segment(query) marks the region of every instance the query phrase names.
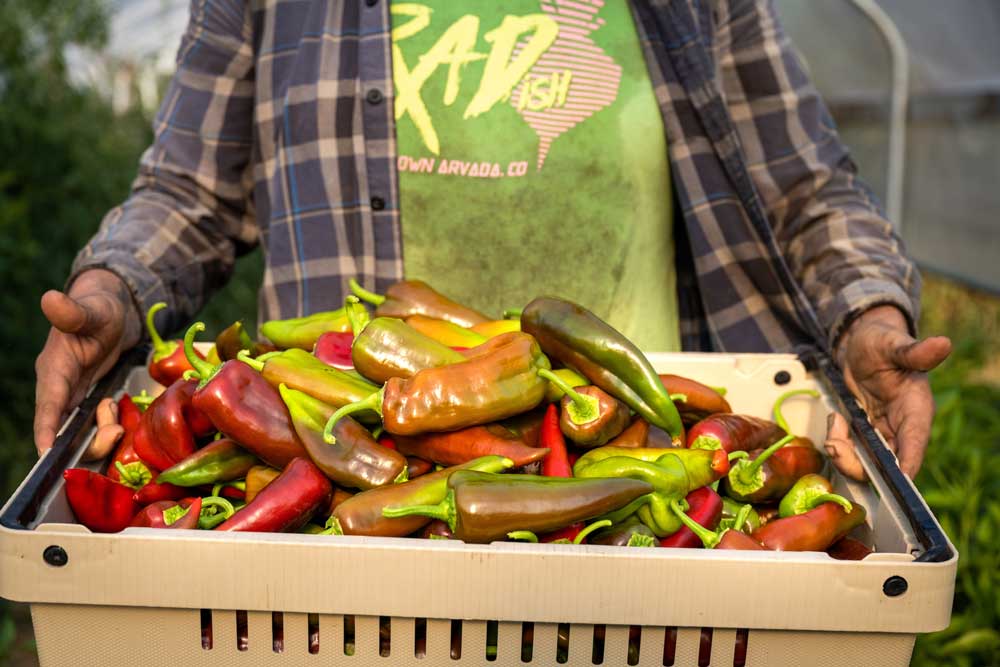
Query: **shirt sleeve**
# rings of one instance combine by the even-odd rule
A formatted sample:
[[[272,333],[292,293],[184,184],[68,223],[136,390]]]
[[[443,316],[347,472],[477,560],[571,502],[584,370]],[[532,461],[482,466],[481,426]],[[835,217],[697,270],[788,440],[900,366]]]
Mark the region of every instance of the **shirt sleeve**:
[[[104,268],[117,274],[128,285],[142,314],[158,300],[168,303],[168,330],[174,330],[195,315],[213,291],[224,285],[232,273],[235,257],[256,245],[258,233],[250,203],[253,100],[253,57],[249,8],[237,0],[192,0],[190,19],[177,54],[177,68],[154,122],[154,141],[142,157],[129,199],[106,215],[98,231],[75,260],[69,283],[88,268]]]
[[[868,187],[858,178],[856,167],[840,140],[831,118],[780,23],[771,0],[730,0],[718,3],[716,57],[723,90],[755,186],[764,203],[785,261],[811,302],[833,346],[848,324],[860,313],[876,305],[896,305],[907,317],[912,332],[919,314],[920,275]]]

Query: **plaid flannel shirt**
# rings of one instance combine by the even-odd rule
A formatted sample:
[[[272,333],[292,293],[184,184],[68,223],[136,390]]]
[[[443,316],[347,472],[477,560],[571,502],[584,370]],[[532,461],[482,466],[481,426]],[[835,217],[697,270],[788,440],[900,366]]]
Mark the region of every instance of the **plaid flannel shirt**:
[[[111,269],[126,281],[143,313],[158,300],[169,304],[163,329],[175,329],[191,318],[231,274],[235,256],[261,242],[266,260],[258,308],[261,320],[297,316],[340,307],[351,276],[380,291],[403,277],[392,82],[389,0],[192,0],[191,18],[177,55],[177,69],[155,121],[155,141],[144,155],[129,199],[109,213],[74,265],[74,275],[92,266]],[[800,344],[831,345],[854,316],[873,305],[895,304],[914,322],[918,313],[919,275],[855,169],[768,0],[630,0],[651,79],[664,119],[676,199],[665,191],[663,206],[678,205],[678,284],[683,349],[738,351],[788,351]]]

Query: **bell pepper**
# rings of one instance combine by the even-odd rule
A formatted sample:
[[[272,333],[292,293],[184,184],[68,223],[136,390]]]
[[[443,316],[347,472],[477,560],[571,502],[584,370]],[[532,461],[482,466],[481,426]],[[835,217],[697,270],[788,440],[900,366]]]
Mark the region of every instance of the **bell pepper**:
[[[202,498],[186,498],[179,501],[158,501],[148,505],[135,515],[129,525],[135,527],[165,528],[174,529],[196,529],[202,506]]]
[[[148,367],[149,374],[155,381],[166,387],[170,386],[184,375],[191,367],[179,340],[164,341],[158,332],[154,324],[154,318],[157,313],[167,307],[166,302],[159,302],[150,307],[146,316],[146,326],[152,342],[152,349]],[[199,357],[203,357],[200,352],[196,352]]]
[[[580,372],[594,384],[625,403],[652,424],[663,428],[673,436],[683,441],[684,431],[678,411],[651,364],[637,347],[621,334],[587,310],[570,302],[550,297],[540,297],[531,302],[524,310],[521,317],[522,330],[536,338],[545,353]]]
[[[396,482],[407,481],[407,461],[402,454],[379,445],[368,431],[356,421],[348,417],[338,421],[334,428],[335,444],[327,444],[323,439],[323,427],[336,409],[305,393],[289,388],[283,384],[279,387],[280,395],[288,409],[296,432],[313,462],[332,480],[342,486],[361,489],[368,489]]]
[[[715,389],[694,380],[673,374],[659,374],[659,378],[667,392],[673,396],[683,396],[685,400],[674,400],[679,412],[683,423],[687,426],[692,425],[713,414],[722,413],[732,413],[731,408],[727,400]]]
[[[245,491],[245,498],[248,503],[252,501],[260,491],[281,474],[280,470],[264,465],[258,465],[252,467],[247,473],[245,482],[246,486]]]
[[[504,319],[502,320],[495,320],[481,323],[470,327],[470,330],[488,339],[506,333],[514,331],[520,331],[520,323],[519,319]]]
[[[329,504],[333,489],[331,483],[318,467],[306,458],[296,458],[289,462],[281,474],[261,491],[248,503],[215,529],[221,531],[287,532],[296,530],[308,522],[316,510]]]
[[[288,411],[278,392],[257,372],[242,361],[230,359],[217,368],[202,360],[196,359],[193,354],[193,343],[195,335],[206,327],[202,322],[196,322],[185,332],[184,343],[194,370],[190,373],[200,379],[192,399],[192,405],[206,415],[224,435],[231,438],[263,461],[275,467],[283,468],[294,458],[308,456],[293,428]]]
[[[304,350],[293,348],[281,352],[265,355],[258,359],[253,359],[244,354],[238,356],[239,360],[253,368],[276,390],[283,383],[290,388],[306,393],[325,403],[338,408],[367,398],[379,390],[379,386],[330,366]],[[377,423],[378,417],[373,411],[358,415],[357,419],[366,423]]]
[[[399,450],[403,454],[417,456],[441,465],[448,466],[458,465],[482,456],[493,455],[502,456],[513,460],[516,468],[541,460],[550,452],[546,449],[530,447],[524,444],[521,439],[498,424],[491,424],[484,426],[472,426],[455,431],[426,433],[413,436],[395,435],[394,440]]]
[[[818,474],[813,473],[802,476],[785,495],[779,504],[779,517],[784,518],[804,513],[824,502],[834,502],[840,505],[846,512],[850,512],[852,508],[851,503],[844,497],[834,493],[831,482],[826,478]]]
[[[488,338],[472,330],[447,321],[419,315],[414,315],[404,319],[408,326],[444,345],[451,347],[473,348],[485,342]]]
[[[350,285],[352,292],[360,299],[376,306],[375,317],[392,317],[402,319],[415,315],[421,315],[447,321],[463,327],[470,327],[490,321],[485,315],[457,303],[438,293],[425,282],[417,280],[406,280],[395,283],[387,289],[384,296],[376,294],[364,289],[357,281],[352,279]]]
[[[824,464],[823,456],[814,448],[807,446],[793,446],[789,444],[796,438],[790,433],[766,450],[758,450],[735,463],[722,483],[724,493],[734,499],[743,502],[760,503],[779,500],[785,495],[798,479],[807,474],[820,472]]]
[[[439,504],[386,507],[382,512],[386,517],[397,518],[417,514],[445,520],[458,539],[468,543],[487,543],[505,538],[511,532],[525,530],[536,533],[552,531],[578,521],[588,520],[620,507],[651,490],[650,485],[640,480],[607,478],[601,479],[551,478],[528,475],[504,475],[459,469],[448,478],[448,495]]]
[[[706,529],[713,530],[719,525],[723,510],[723,502],[721,496],[709,487],[705,486],[690,492],[685,499],[689,507],[686,513],[689,518]],[[661,538],[660,545],[665,547],[692,548],[702,546],[702,540],[692,532],[685,524],[671,535]]]
[[[826,550],[831,557],[838,560],[847,560],[858,561],[862,560],[875,551],[860,541],[849,537],[842,537]]]
[[[541,474],[550,477],[573,477],[572,468],[569,462],[565,441],[559,425],[559,411],[554,404],[550,404],[547,408],[542,424],[540,440],[541,447],[548,449],[548,453],[543,460]]]
[[[142,461],[157,471],[169,468],[197,450],[196,436],[206,435],[214,429],[205,416],[192,402],[198,384],[189,380],[180,380],[171,385],[153,401],[143,414],[133,436],[133,445],[135,452]],[[199,433],[194,432],[194,428],[199,428]],[[199,358],[200,363],[206,363]]]
[[[298,348],[308,351],[313,349],[319,337],[324,333],[332,331],[339,332],[350,332],[350,323],[344,307],[336,310],[316,313],[308,316],[281,320],[273,320],[263,323],[260,327],[260,333],[278,347],[283,349]]]
[[[851,511],[847,512],[838,503],[826,502],[807,512],[786,518],[779,518],[770,522],[752,534],[752,537],[769,549],[780,551],[824,551],[842,537],[865,521],[866,513],[864,507],[857,503],[853,503]]]
[[[658,461],[666,454],[671,454],[681,461],[690,480],[689,491],[709,484],[725,476],[730,470],[728,456],[722,451],[694,450],[682,448],[630,448],[606,446],[588,451],[574,463],[574,474],[578,476],[588,467],[610,457],[627,457],[651,463]]]
[[[141,462],[134,449],[134,433],[138,426],[142,416],[142,412],[137,404],[133,400],[127,392],[118,400],[118,420],[124,432],[109,462],[106,475],[114,481],[120,481],[120,473],[115,464],[120,463],[126,466],[134,462]]]
[[[351,356],[354,367],[361,375],[374,382],[383,383],[392,377],[409,378],[421,370],[463,362],[467,359],[463,354],[420,333],[401,320],[383,317],[372,320],[357,337],[352,347]]]
[[[337,532],[349,535],[400,537],[414,533],[430,522],[430,518],[418,515],[396,518],[383,517],[383,509],[390,506],[413,504],[433,504],[441,502],[448,492],[447,480],[455,471],[467,469],[488,472],[500,472],[513,466],[513,461],[497,456],[486,456],[461,465],[427,474],[403,484],[383,486],[357,494],[340,505],[332,513]]]
[[[127,526],[140,507],[133,499],[134,490],[103,475],[81,468],[72,468],[64,471],[65,488],[66,498],[77,520],[93,532],[112,533],[121,531]]]
[[[255,456],[241,448],[236,442],[227,437],[214,441],[193,453],[173,466],[159,473],[156,478],[157,483],[168,483],[184,487],[211,485],[222,482],[227,482],[245,477],[248,471],[260,462]]]
[[[515,332],[492,339],[484,345],[492,345],[492,351],[452,365],[425,369],[410,378],[389,378],[381,390],[367,399],[341,408],[331,418],[326,427],[327,442],[332,442],[332,428],[340,418],[361,410],[372,409],[381,415],[385,431],[395,435],[412,435],[429,432],[448,431],[496,421],[531,409],[543,400],[546,382],[536,374],[539,368],[549,369],[549,363],[532,336]]]
[[[313,350],[313,355],[325,364],[341,370],[354,368],[352,357],[352,348],[355,338],[353,332],[328,332],[323,334],[318,338]]]
[[[735,550],[747,550],[762,551],[770,549],[754,537],[733,529],[724,529],[720,532],[716,532],[704,527],[686,514],[682,505],[675,500],[670,503],[671,509],[684,525],[688,529],[701,540],[704,547],[708,549]]]
[[[661,543],[650,528],[633,515],[617,525],[613,525],[593,534],[588,541],[591,544],[596,544],[612,546],[647,547],[658,547]]]
[[[579,387],[586,386],[590,384],[589,380],[571,369],[567,368],[562,368],[550,371],[556,376],[565,384],[561,385],[551,381],[547,384],[545,401],[551,403],[559,402],[566,394],[561,387],[567,385],[571,387]]]
[[[575,389],[567,384],[560,378],[546,369],[539,369],[539,375],[560,387],[564,393],[561,404],[560,428],[563,434],[578,446],[586,448],[600,447],[621,433],[629,422],[630,414],[628,407],[599,388],[593,385],[580,387]]]

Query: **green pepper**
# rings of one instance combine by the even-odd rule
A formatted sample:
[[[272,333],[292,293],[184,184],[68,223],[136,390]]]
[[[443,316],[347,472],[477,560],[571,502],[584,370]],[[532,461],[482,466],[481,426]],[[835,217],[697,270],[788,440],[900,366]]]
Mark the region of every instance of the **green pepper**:
[[[596,385],[624,402],[646,420],[670,433],[673,438],[683,441],[684,429],[677,409],[652,366],[639,349],[620,333],[589,311],[573,303],[552,297],[540,297],[531,302],[524,310],[521,317],[522,331],[534,335],[545,353],[580,372]]]
[[[219,357],[219,363],[236,358],[241,350],[248,350],[251,357],[255,357],[274,350],[274,346],[257,343],[250,336],[243,325],[242,321],[236,321],[217,335],[215,341],[216,352]]]
[[[387,317],[377,317],[369,322],[357,336],[351,350],[351,356],[355,369],[365,377],[374,382],[383,383],[392,377],[409,378],[420,370],[464,362],[467,358],[460,353],[417,331],[401,320]]]
[[[233,440],[226,438],[213,441],[176,464],[160,473],[156,479],[158,484],[168,483],[184,487],[214,484],[243,478],[251,468],[259,463],[257,457],[243,449]]]
[[[723,496],[723,508],[722,517],[719,524],[720,530],[726,528],[731,528],[748,534],[760,528],[762,524],[758,512],[754,509],[752,505],[740,503],[730,498]]]
[[[807,474],[800,478],[784,496],[779,505],[779,517],[784,518],[801,514],[813,509],[824,502],[833,502],[838,504],[849,514],[852,510],[852,504],[844,497],[833,493],[832,484],[828,479],[818,474]]]
[[[633,515],[617,525],[613,525],[593,534],[588,543],[615,546],[648,547],[660,546],[659,541],[650,528]]]
[[[297,348],[305,350],[312,350],[319,337],[325,332],[351,332],[350,323],[344,307],[336,310],[317,313],[303,317],[268,321],[261,325],[259,332],[279,348]]]
[[[541,368],[538,374],[560,388],[565,393],[561,401],[561,413],[559,423],[561,432],[577,445],[586,448],[600,447],[621,433],[629,423],[630,415],[628,407],[596,386],[586,386],[574,388],[550,371]]]
[[[394,518],[416,514],[446,520],[457,538],[469,543],[487,543],[505,538],[511,532],[525,530],[540,533],[550,532],[575,522],[588,520],[618,508],[651,490],[649,484],[638,480],[614,478],[588,479],[542,477],[533,475],[502,475],[465,470],[452,473],[448,483],[448,496],[440,504],[385,508],[382,512],[386,517]]]
[[[610,457],[626,457],[652,463],[657,461],[666,454],[672,454],[682,462],[690,480],[690,490],[707,485],[723,477],[729,470],[729,461],[725,452],[720,450],[703,450],[680,448],[621,447],[607,445],[602,447],[588,451],[578,459],[574,465],[574,475],[580,476],[590,466]]]

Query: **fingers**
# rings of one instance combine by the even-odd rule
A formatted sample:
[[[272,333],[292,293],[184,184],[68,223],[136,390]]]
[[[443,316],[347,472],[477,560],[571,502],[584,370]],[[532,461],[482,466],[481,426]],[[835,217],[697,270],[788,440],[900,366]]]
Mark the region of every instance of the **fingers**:
[[[54,290],[49,290],[42,295],[41,302],[41,308],[45,316],[55,328],[65,333],[72,334],[87,330],[87,326],[91,318],[89,311],[74,299],[61,292]]]
[[[115,445],[124,434],[124,428],[118,424],[117,405],[112,399],[106,398],[101,400],[97,407],[96,414],[97,429],[93,441],[83,456],[83,460],[90,461],[104,458],[110,454]]]
[[[893,359],[896,365],[903,369],[922,372],[930,371],[944,361],[951,352],[951,342],[949,338],[942,336],[936,336],[893,348]]]
[[[60,424],[62,420],[62,406],[65,405],[65,400],[44,400],[40,403],[36,397],[36,405],[34,425],[34,437],[37,451],[39,456],[52,447]]]
[[[848,423],[842,416],[836,413],[831,413],[828,417],[828,433],[824,444],[824,448],[835,466],[841,473],[850,478],[859,481],[867,481],[867,476],[855,450],[855,446],[851,437]]]

